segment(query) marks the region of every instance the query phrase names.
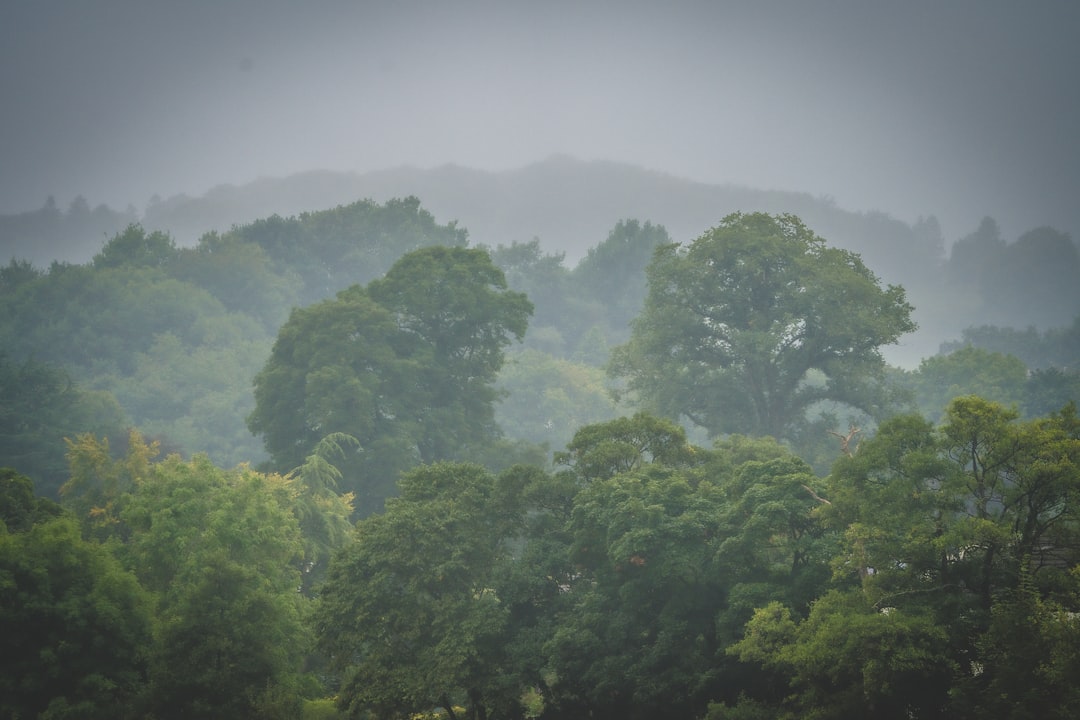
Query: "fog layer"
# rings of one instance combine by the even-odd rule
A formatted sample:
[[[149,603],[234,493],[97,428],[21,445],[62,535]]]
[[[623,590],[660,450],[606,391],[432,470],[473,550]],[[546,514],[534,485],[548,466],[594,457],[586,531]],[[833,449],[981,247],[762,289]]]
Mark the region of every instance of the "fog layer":
[[[7,2],[0,10],[0,91],[6,102],[0,118],[0,213],[40,207],[50,193],[63,203],[78,194],[123,209],[129,202],[141,209],[152,195],[199,194],[215,185],[315,169],[366,171],[406,164],[428,167],[451,163],[492,170],[523,166],[557,152],[581,158],[625,161],[696,180],[829,195],[848,210],[883,210],[908,221],[934,213],[950,240],[971,231],[985,213],[997,217],[1008,235],[1047,223],[1077,235],[1080,179],[1078,47],[1073,38],[1080,12],[1073,3],[917,2],[869,5],[855,2],[498,3],[494,2],[209,2]]]

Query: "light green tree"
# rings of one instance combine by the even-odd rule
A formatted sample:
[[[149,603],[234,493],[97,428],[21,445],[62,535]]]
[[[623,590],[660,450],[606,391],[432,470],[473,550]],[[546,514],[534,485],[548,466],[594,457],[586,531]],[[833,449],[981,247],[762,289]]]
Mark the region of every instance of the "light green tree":
[[[729,653],[788,680],[788,687],[777,687],[775,695],[747,705],[769,708],[768,717],[789,719],[808,717],[825,720],[870,717],[901,720],[912,717],[945,717],[950,682],[956,669],[948,653],[948,635],[929,613],[892,608],[885,611],[871,606],[857,593],[830,591],[816,601],[806,619],[798,622],[781,602],[773,602],[758,610],[747,625],[745,638],[728,649]],[[714,708],[708,718],[740,717]]]
[[[156,600],[160,628],[150,663],[152,713],[159,717],[251,718],[268,716],[267,698],[282,686],[292,689],[291,702],[299,703],[296,687],[307,645],[301,616],[300,569],[304,546],[294,506],[298,489],[287,477],[260,474],[242,466],[232,471],[220,470],[203,455],[188,461],[173,456],[149,466],[122,501],[119,515],[126,541],[118,551]]]
[[[949,402],[956,397],[976,394],[985,399],[1005,405],[1019,406],[1024,397],[1028,371],[1024,363],[1016,357],[971,346],[965,346],[951,352],[924,359],[916,370],[902,373],[897,380],[899,385],[913,393],[917,409],[933,422],[940,421]]]

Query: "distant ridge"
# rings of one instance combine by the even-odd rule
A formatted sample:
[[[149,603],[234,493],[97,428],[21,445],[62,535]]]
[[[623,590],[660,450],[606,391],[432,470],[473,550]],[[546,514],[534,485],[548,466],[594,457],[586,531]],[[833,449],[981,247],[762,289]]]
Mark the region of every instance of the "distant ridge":
[[[547,251],[565,252],[571,265],[604,237],[620,219],[635,218],[664,225],[675,241],[691,241],[732,211],[794,212],[829,240],[846,246],[848,242],[831,238],[816,225],[838,225],[837,220],[847,214],[828,201],[803,193],[758,190],[739,186],[705,184],[626,164],[604,161],[583,161],[557,154],[545,160],[518,169],[490,172],[449,164],[430,169],[402,167],[364,173],[311,171],[280,178],[264,178],[242,185],[221,185],[199,197],[175,196],[149,206],[142,222],[149,228],[168,230],[182,244],[190,244],[208,230],[222,230],[275,214],[287,216],[367,199],[382,202],[392,198],[413,195],[441,222],[455,220],[468,230],[473,244],[497,245],[539,238]]]
[[[832,243],[875,258],[884,249],[881,229],[887,226],[886,236],[905,236],[912,229],[882,213],[858,214],[840,209],[830,200],[796,192],[762,190],[728,184],[706,184],[624,163],[580,160],[555,154],[545,160],[516,169],[492,172],[450,164],[428,169],[406,166],[363,173],[315,170],[277,178],[263,178],[240,185],[219,185],[199,196],[177,195],[150,203],[140,218],[130,209],[121,214],[99,206],[92,224],[83,221],[86,210],[71,218],[53,208],[0,217],[0,252],[6,258],[26,259],[41,267],[53,261],[85,262],[98,251],[106,239],[130,222],[139,221],[148,229],[168,231],[180,245],[192,245],[207,231],[224,231],[274,214],[286,217],[368,199],[378,202],[413,195],[441,222],[455,220],[468,231],[472,243],[492,246],[539,239],[547,252],[564,252],[570,266],[604,238],[617,221],[632,218],[665,226],[674,241],[691,241],[733,211],[792,212]]]

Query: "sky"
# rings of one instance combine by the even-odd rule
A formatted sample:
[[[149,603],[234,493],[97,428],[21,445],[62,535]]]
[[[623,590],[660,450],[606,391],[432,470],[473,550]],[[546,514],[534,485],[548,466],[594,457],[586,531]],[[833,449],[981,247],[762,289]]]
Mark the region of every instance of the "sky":
[[[77,195],[119,209],[144,207],[152,196],[199,195],[214,186],[319,169],[363,172],[400,166],[435,167],[448,163],[488,170],[515,169],[557,154],[630,163],[687,179],[828,196],[846,210],[882,211],[908,222],[934,214],[949,241],[973,231],[984,215],[995,217],[1009,239],[1042,224],[1080,234],[1080,3],[1055,0],[908,0],[904,2],[833,0],[611,2],[569,1],[269,0],[4,0],[0,13],[0,214],[38,209],[51,194],[62,207]]]

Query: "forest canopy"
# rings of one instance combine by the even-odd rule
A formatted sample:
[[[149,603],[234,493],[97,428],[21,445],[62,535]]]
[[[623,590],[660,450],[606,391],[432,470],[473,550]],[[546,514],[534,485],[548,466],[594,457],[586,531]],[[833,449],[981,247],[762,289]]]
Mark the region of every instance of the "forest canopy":
[[[851,251],[837,248],[795,216],[735,213],[689,243],[674,242],[662,226],[624,218],[571,269],[539,240],[470,248],[465,228],[438,222],[413,198],[258,220],[180,247],[168,233],[131,224],[82,265],[11,262],[0,274],[0,650],[0,715],[15,718],[547,718],[1072,718],[1080,706],[1080,461],[1080,319],[1049,329],[979,324],[909,369],[891,365],[883,351],[915,328],[916,300]],[[959,250],[1000,284],[1002,263],[1071,262],[1060,233],[1036,231],[1006,252],[988,225]],[[970,303],[990,287],[968,277],[955,286]],[[953,260],[936,256],[928,271],[945,277]],[[937,247],[931,225],[920,225],[927,247]]]

